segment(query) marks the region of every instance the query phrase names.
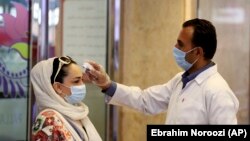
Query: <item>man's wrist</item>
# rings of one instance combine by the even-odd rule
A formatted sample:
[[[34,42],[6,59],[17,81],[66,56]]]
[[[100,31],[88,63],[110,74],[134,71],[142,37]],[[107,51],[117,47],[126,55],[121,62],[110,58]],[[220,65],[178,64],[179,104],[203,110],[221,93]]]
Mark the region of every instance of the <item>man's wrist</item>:
[[[111,81],[110,86],[107,88],[102,90],[102,92],[111,97],[113,96],[117,88],[117,84],[115,82]]]
[[[99,86],[102,90],[103,91],[104,91],[110,87],[112,82],[110,80],[108,81],[103,85]]]

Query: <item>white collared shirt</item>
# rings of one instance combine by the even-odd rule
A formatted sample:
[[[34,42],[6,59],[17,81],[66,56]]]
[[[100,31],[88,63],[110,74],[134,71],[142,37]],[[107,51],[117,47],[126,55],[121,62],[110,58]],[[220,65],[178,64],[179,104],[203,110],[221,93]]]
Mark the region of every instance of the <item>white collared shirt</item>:
[[[150,87],[142,91],[139,87],[130,87],[117,83],[117,88],[112,98],[110,99],[109,104],[125,106],[135,109],[142,112],[146,114],[156,114],[167,111],[166,124],[237,124],[237,120],[236,116],[239,107],[239,103],[237,98],[232,91],[226,82],[222,77],[217,71],[217,64],[200,73],[197,77],[192,80],[182,89],[182,85],[181,76],[183,72],[179,73],[169,81],[162,85],[158,85]]]

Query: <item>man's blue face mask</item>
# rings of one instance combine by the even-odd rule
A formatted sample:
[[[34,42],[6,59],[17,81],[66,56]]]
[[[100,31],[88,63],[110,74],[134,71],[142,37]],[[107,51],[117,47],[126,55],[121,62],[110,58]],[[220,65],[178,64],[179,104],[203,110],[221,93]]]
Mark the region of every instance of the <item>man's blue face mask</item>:
[[[177,63],[180,67],[186,71],[190,69],[193,65],[194,64],[198,61],[198,57],[192,64],[186,61],[185,59],[186,55],[192,51],[193,50],[197,48],[197,47],[190,50],[186,52],[184,52],[181,50],[175,47],[174,46],[173,52],[175,59]]]

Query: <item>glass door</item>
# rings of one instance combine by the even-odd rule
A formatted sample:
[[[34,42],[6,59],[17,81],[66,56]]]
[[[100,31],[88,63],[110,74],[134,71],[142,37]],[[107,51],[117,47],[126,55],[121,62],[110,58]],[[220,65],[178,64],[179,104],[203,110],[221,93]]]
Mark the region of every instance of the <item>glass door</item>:
[[[218,39],[217,51],[214,59],[218,66],[218,70],[227,81],[239,100],[240,105],[238,115],[238,120],[239,124],[250,124],[249,117],[250,119],[249,108],[250,107],[249,100],[249,75],[250,69],[249,71],[250,37],[250,1],[248,0],[199,0],[198,3],[198,17],[207,19],[211,21],[215,26],[217,30],[217,41]]]
[[[28,91],[29,87],[29,43],[29,12],[29,2],[26,0],[5,0],[0,2],[0,108],[1,106],[0,115],[0,140],[27,140],[28,132],[28,107],[29,95]]]

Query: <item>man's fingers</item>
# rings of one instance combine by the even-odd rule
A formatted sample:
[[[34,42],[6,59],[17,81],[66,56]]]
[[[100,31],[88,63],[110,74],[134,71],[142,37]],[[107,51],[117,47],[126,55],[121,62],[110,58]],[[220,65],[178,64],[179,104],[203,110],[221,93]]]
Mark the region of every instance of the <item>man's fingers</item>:
[[[95,80],[94,81],[98,80],[98,75],[97,71],[93,70],[91,70],[87,72],[88,76],[91,80],[91,81]]]
[[[95,70],[91,70],[87,72],[93,77],[99,77],[99,72]]]
[[[91,83],[92,80],[91,79],[87,73],[83,73],[82,79],[84,83]]]
[[[100,65],[96,63],[93,61],[88,61],[89,64],[93,66],[95,70],[100,70],[101,69]]]

